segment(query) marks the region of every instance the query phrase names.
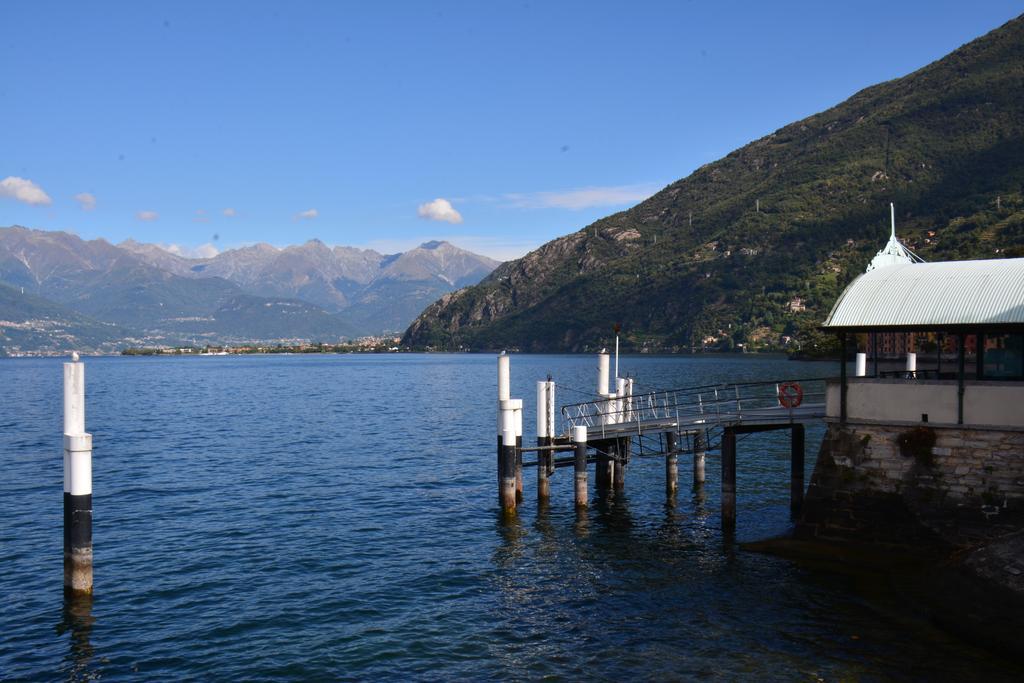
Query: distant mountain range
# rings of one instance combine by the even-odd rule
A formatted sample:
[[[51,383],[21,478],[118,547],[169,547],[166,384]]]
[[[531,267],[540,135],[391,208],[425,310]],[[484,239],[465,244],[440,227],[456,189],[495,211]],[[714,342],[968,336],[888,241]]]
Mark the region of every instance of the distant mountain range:
[[[114,347],[119,344],[202,343],[257,341],[329,341],[402,330],[425,306],[447,292],[480,281],[500,263],[443,242],[428,242],[407,252],[390,255],[348,247],[329,247],[318,240],[284,248],[263,244],[225,251],[212,258],[186,259],[156,245],[127,241],[115,246],[101,239],[86,241],[72,234],[14,227],[0,229],[0,348],[23,350]]]
[[[928,261],[1024,255],[1024,18],[1019,17],[936,62],[902,78],[870,87],[832,108],[786,126],[694,171],[641,203],[546,244],[522,258],[505,263],[478,285],[444,295],[412,324],[402,340],[409,346],[439,349],[518,349],[534,351],[581,351],[610,343],[614,323],[621,323],[626,350],[752,349],[809,348],[818,343],[816,330],[845,285],[863,269],[889,235],[889,201],[896,204],[898,236]]]

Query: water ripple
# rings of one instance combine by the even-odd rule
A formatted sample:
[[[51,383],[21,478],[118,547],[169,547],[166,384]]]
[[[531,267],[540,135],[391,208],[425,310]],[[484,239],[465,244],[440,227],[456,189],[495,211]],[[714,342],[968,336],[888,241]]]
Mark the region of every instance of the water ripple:
[[[55,360],[0,360],[0,515],[1,589],[6,601],[0,615],[0,678],[37,680],[143,677],[149,679],[596,679],[894,679],[951,678],[1020,679],[1021,670],[941,634],[914,613],[861,597],[848,579],[737,551],[736,541],[771,536],[788,530],[788,442],[774,433],[752,438],[740,447],[738,538],[719,533],[716,474],[710,461],[705,494],[680,493],[674,506],[666,504],[659,461],[632,464],[625,493],[595,494],[589,511],[576,513],[568,470],[556,473],[549,507],[537,509],[531,478],[519,519],[507,524],[497,518],[494,473],[494,358],[483,356],[352,356],[89,359],[88,424],[94,435],[94,515],[96,591],[92,604],[64,604],[61,588],[60,364]],[[771,360],[645,358],[624,358],[624,367],[652,386],[699,384],[726,377],[767,378],[785,374],[828,374],[830,367]],[[586,388],[593,382],[592,358],[524,355],[515,359],[513,393],[532,403],[534,381],[551,371],[562,385]]]

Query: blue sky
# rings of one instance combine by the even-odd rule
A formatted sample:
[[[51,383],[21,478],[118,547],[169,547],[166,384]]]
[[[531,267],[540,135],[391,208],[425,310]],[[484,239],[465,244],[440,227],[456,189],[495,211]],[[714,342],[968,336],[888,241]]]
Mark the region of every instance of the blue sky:
[[[86,238],[127,239],[220,250],[261,240],[283,246],[313,238],[393,252],[436,237],[500,258],[509,258],[629,205],[751,140],[841,101],[863,87],[909,73],[1023,12],[1024,2],[579,2],[531,2],[361,2],[4,3],[0,8],[0,40],[5,68],[0,84],[0,224],[73,231]]]

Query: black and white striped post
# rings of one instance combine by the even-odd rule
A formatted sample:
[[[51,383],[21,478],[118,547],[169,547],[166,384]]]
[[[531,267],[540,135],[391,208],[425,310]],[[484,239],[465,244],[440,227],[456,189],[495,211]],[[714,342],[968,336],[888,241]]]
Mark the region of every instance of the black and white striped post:
[[[504,399],[499,401],[499,411],[498,426],[499,430],[498,445],[498,470],[499,498],[504,508],[505,498],[505,460],[510,448],[512,455],[511,463],[506,466],[510,468],[512,481],[513,499],[517,498],[516,492],[519,451],[517,447],[516,428],[516,422],[517,414],[521,414],[522,406],[522,399]]]
[[[508,429],[503,432],[502,439],[501,454],[499,474],[500,478],[500,504],[504,514],[513,514],[516,510],[516,490],[515,467],[516,458],[515,435],[514,429]]]
[[[554,428],[554,382],[550,380],[537,382],[537,446],[542,449],[549,447],[553,444]],[[549,450],[539,450],[537,460],[537,495],[539,501],[547,501],[550,495],[549,478],[550,464],[554,457],[553,453]]]
[[[64,513],[64,589],[73,594],[91,594],[93,589],[92,508],[92,435],[85,432],[85,367],[75,352],[72,362],[63,364],[64,393],[63,397],[64,419],[63,423]]]
[[[572,432],[572,439],[575,446],[574,473],[574,483],[575,503],[576,507],[586,507],[588,502],[587,459],[587,426],[574,426]]]
[[[510,399],[510,359],[506,352],[503,350],[497,358],[497,402],[496,419],[498,476],[500,486],[500,466],[502,454],[502,439],[503,427],[502,420],[503,416],[502,407],[502,401]]]

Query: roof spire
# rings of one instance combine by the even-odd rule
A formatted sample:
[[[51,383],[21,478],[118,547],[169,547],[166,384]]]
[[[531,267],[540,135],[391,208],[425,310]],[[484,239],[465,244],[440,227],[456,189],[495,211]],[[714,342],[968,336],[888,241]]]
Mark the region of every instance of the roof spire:
[[[865,272],[869,272],[878,268],[893,265],[898,265],[924,262],[921,258],[912,252],[897,239],[895,231],[895,214],[894,203],[890,203],[891,227],[891,233],[887,244],[875,256],[869,264]]]

